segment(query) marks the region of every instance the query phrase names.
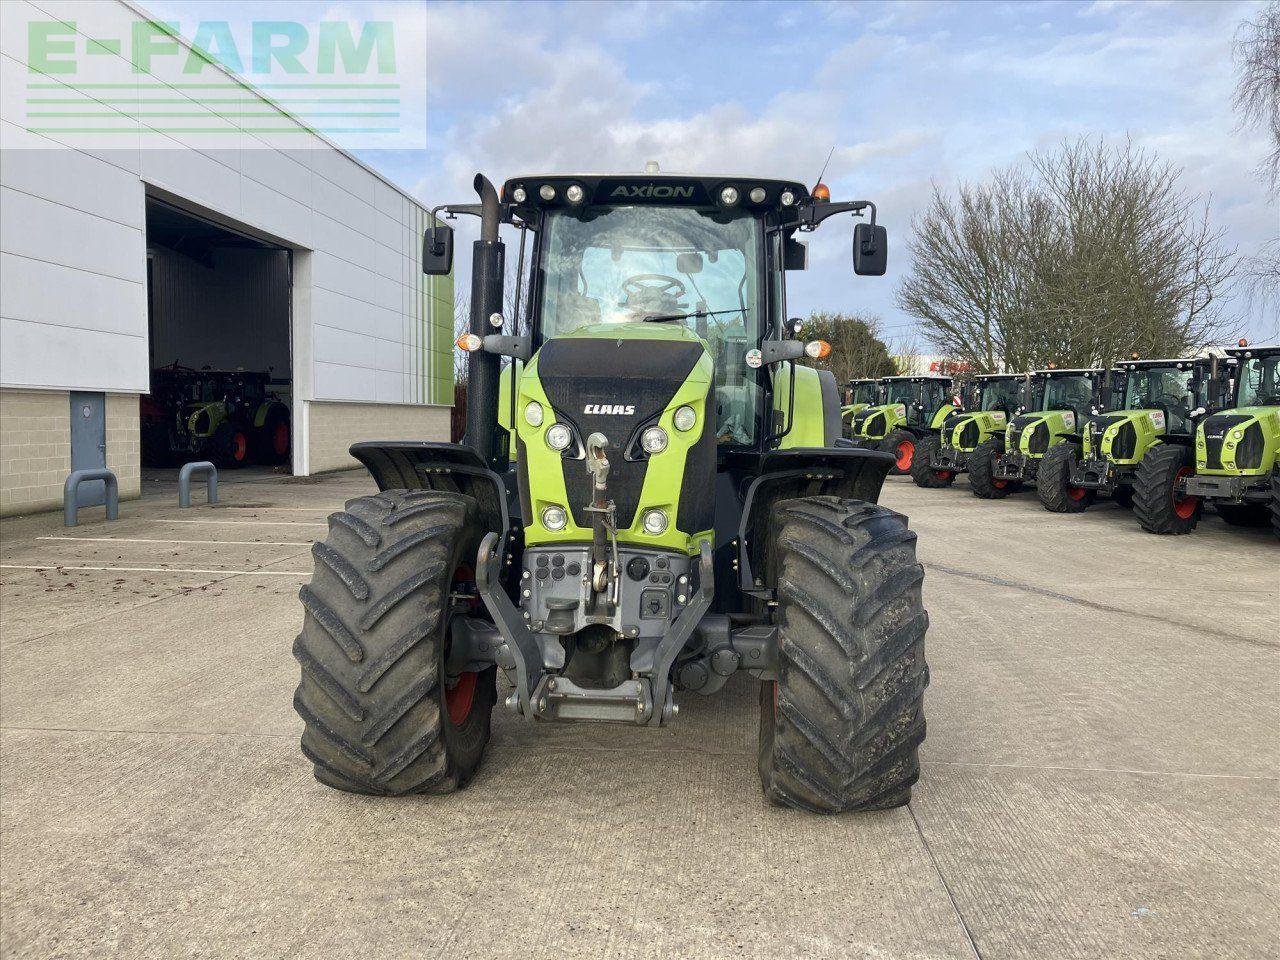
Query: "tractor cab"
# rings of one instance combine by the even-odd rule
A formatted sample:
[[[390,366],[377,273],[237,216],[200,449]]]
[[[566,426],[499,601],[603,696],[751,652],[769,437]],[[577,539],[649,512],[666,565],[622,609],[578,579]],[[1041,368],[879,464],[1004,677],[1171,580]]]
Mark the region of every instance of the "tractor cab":
[[[845,402],[841,409],[842,419],[846,420],[870,406],[877,404],[881,395],[880,379],[855,379],[849,381],[845,394]]]

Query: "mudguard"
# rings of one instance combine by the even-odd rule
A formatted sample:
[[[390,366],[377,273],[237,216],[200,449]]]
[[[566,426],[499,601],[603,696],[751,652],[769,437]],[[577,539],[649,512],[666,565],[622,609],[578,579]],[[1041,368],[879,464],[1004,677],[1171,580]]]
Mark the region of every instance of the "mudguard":
[[[742,592],[756,594],[770,590],[765,580],[763,549],[767,541],[765,534],[774,503],[799,497],[830,495],[877,502],[885,479],[895,462],[894,455],[882,451],[849,447],[774,450],[762,455],[750,471],[754,476],[746,489],[737,539],[739,585]]]
[[[426,441],[367,441],[351,445],[349,453],[366,467],[381,491],[391,489],[417,489],[440,490],[462,493],[476,500],[487,528],[501,537],[503,548],[511,525],[508,488],[502,477],[487,467],[477,452],[469,447],[458,444]]]

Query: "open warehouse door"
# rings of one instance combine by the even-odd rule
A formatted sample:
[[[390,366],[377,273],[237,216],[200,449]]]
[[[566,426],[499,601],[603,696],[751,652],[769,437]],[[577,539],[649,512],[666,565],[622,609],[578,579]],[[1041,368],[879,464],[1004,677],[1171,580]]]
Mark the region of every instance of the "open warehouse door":
[[[143,469],[168,469],[193,460],[211,460],[221,469],[257,468],[252,472],[290,472],[293,442],[291,412],[294,398],[290,336],[292,251],[151,196],[147,200],[147,262],[151,392],[140,400]]]

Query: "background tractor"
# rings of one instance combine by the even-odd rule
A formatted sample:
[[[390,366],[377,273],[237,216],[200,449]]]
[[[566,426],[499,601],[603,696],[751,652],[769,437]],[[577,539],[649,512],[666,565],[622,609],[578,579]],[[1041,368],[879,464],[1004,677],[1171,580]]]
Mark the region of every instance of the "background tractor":
[[[963,407],[950,413],[943,422],[938,434],[922,437],[917,446],[911,473],[913,481],[921,487],[948,487],[960,473],[967,472],[970,457],[979,444],[1003,436],[1009,422],[1019,407],[1025,376],[1014,374],[986,374],[975,376],[965,384],[962,391]]]
[[[877,379],[854,379],[849,382],[846,389],[845,402],[841,408],[842,423],[848,423],[853,416],[872,405],[879,403],[882,394],[881,381]]]
[[[270,464],[287,463],[291,447],[291,423],[289,408],[272,389],[271,372],[196,370],[175,365],[151,371],[151,393],[140,400],[140,412],[143,461],[150,467],[209,458],[220,468],[238,468],[254,462]]]
[[[1134,515],[1143,529],[1156,534],[1185,534],[1196,528],[1204,502],[1211,502],[1225,522],[1241,526],[1270,525],[1280,535],[1280,346],[1250,347],[1243,340],[1238,348],[1228,349],[1229,408],[1202,418],[1196,428],[1194,448],[1189,445],[1169,445],[1167,449],[1152,448],[1139,467],[1134,485]]]
[[[1051,447],[1076,434],[1086,418],[1109,403],[1110,377],[1100,369],[1068,370],[1051,368],[1031,373],[1024,383],[1021,410],[1010,422],[1003,437],[995,437],[979,444],[969,458],[969,481],[974,494],[985,499],[1002,498],[1036,480],[1041,460]]]
[[[660,175],[654,166],[642,176],[524,176],[507,181],[500,196],[482,175],[474,181],[481,202],[439,209],[481,217],[481,236],[473,248],[470,328],[457,342],[469,354],[466,430],[462,444],[396,441],[357,443],[351,453],[369,468],[381,492],[354,499],[330,518],[328,537],[314,546],[315,576],[301,591],[305,625],[293,649],[302,669],[294,704],[305,724],[301,747],[320,781],[344,791],[389,795],[450,792],[474,777],[486,748],[499,670],[507,681],[506,707],[532,724],[585,719],[657,727],[677,716],[676,691],[712,695],[740,670],[761,681],[758,767],[765,796],[772,802],[820,812],[881,809],[908,803],[925,729],[923,572],[906,518],[875,503],[893,456],[843,444],[835,377],[795,361],[824,355],[825,344],[798,342],[784,311],[784,270],[804,268],[803,246],[795,239],[837,213],[871,214],[853,230],[853,267],[858,275],[884,274],[888,239],[870,201],[830,202],[826,189],[784,180]],[[438,275],[451,270],[453,230],[437,220],[423,239],[423,270]],[[505,253],[500,224],[521,234],[513,316],[503,316]],[[524,250],[530,236],[535,266],[526,289]]]
[[[1197,421],[1220,404],[1222,392],[1218,377],[1219,364],[1216,358],[1129,360],[1114,367],[1115,395],[1123,398],[1116,409],[1088,417],[1079,433],[1065,436],[1065,442],[1052,446],[1042,459],[1037,478],[1037,494],[1044,507],[1052,512],[1073,513],[1087,509],[1099,494],[1109,495],[1124,508],[1132,505],[1138,473],[1147,456],[1180,458],[1190,450]],[[1170,450],[1156,451],[1159,446],[1183,448],[1183,454]]]
[[[943,423],[959,406],[957,399],[952,396],[952,379],[945,376],[924,375],[887,377],[880,381],[883,392],[880,403],[866,408],[853,417],[851,423],[851,439],[855,446],[868,449],[877,449],[893,454],[895,461],[890,473],[896,475],[908,475],[915,460],[917,446],[925,437],[936,437]]]

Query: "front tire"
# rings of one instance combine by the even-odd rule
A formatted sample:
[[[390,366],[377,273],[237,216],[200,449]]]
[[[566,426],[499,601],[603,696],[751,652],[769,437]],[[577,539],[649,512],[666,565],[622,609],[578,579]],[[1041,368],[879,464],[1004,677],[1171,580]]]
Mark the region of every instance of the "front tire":
[[[832,497],[814,497],[781,502],[771,518],[773,560],[779,599],[778,680],[762,684],[759,768],[764,794],[773,803],[820,813],[885,809],[906,804],[919,774],[917,750],[925,735],[923,696],[929,675],[923,652],[928,619],[920,598],[924,570],[915,558],[915,536],[902,516],[878,505]]]
[[[210,442],[211,459],[219,469],[235,469],[245,466],[249,461],[250,442],[247,432],[237,424],[231,421],[225,421],[216,428]]]
[[[1280,538],[1280,466],[1273,471],[1271,482],[1271,491],[1270,512],[1272,531],[1276,537]]]
[[[923,488],[940,488],[949,486],[954,482],[956,474],[950,470],[937,470],[932,466],[933,456],[941,450],[940,438],[933,436],[925,436],[916,445],[914,458],[910,473],[914,483]]]
[[[1070,482],[1070,467],[1079,460],[1079,452],[1073,443],[1062,442],[1050,447],[1042,458],[1038,468],[1036,484],[1038,498],[1046,510],[1057,513],[1079,513],[1087,509],[1096,500],[1096,490],[1074,486]]]
[[[917,439],[915,435],[907,430],[892,430],[880,443],[879,450],[891,453],[895,456],[895,464],[890,470],[891,475],[901,476],[910,474],[917,455]]]
[[[984,499],[1001,499],[1020,489],[1021,484],[1014,481],[996,478],[993,470],[995,462],[1004,452],[1004,444],[1002,440],[993,438],[979,442],[969,456],[969,465],[968,476],[971,489],[975,496]]]
[[[466,592],[482,528],[474,500],[456,493],[400,490],[350,500],[345,510],[330,516],[328,537],[314,546],[315,574],[299,593],[305,610],[304,626],[292,650],[302,669],[293,705],[305,723],[301,746],[320,782],[343,791],[376,795],[443,794],[465,785],[476,772],[489,739],[491,712],[496,699],[495,668],[458,677],[451,687],[444,671],[452,595]]]
[[[1201,498],[1192,496],[1177,496],[1176,484],[1179,479],[1194,474],[1192,450],[1180,445],[1161,443],[1148,450],[1137,468],[1134,486],[1134,516],[1145,531],[1161,535],[1184,535],[1190,533],[1198,524],[1203,508]]]

